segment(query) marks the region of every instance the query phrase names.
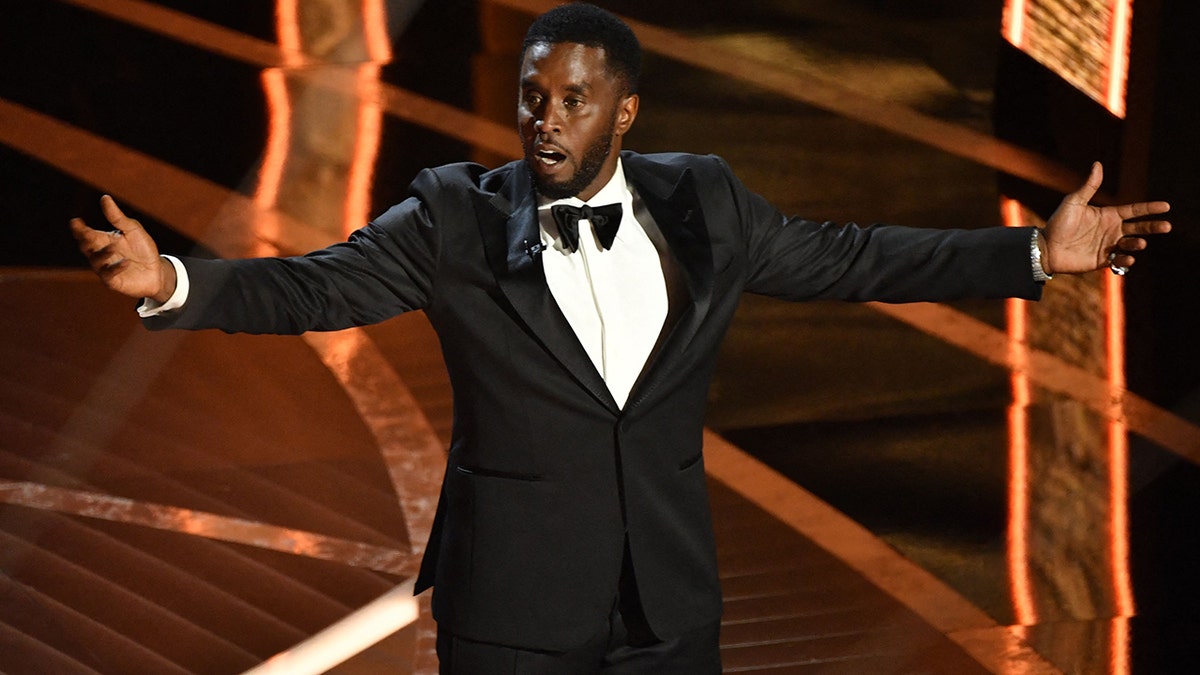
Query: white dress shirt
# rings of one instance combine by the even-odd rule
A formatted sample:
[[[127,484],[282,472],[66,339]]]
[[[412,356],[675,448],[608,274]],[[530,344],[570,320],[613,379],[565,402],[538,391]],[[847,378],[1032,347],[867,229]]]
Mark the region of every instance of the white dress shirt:
[[[538,208],[542,242],[545,246],[542,258],[546,281],[553,296],[619,406],[624,407],[631,391],[658,342],[669,309],[664,264],[669,265],[668,251],[656,225],[643,208],[634,209],[636,196],[626,181],[620,160],[611,181],[586,203],[596,207],[616,203],[622,205],[622,220],[611,249],[606,250],[601,247],[590,222],[582,219],[579,224],[579,248],[574,253],[563,247],[550,207],[560,204],[582,206],[585,202],[573,197],[554,201],[541,200]]]

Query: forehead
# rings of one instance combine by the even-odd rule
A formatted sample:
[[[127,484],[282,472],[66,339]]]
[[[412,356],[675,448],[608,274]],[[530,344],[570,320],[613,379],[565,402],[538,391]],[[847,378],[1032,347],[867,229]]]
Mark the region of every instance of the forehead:
[[[569,42],[559,43],[538,42],[530,45],[523,56],[521,68],[521,79],[523,83],[595,85],[601,82],[611,83],[616,79],[608,68],[606,52],[604,48]]]

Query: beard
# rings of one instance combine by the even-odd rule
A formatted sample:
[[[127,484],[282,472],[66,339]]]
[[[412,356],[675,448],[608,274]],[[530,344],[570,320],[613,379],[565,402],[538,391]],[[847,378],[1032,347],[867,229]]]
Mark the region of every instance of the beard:
[[[544,197],[554,200],[576,196],[595,180],[612,150],[613,134],[615,127],[615,115],[607,130],[584,152],[577,170],[568,181],[557,183],[539,180],[538,176],[528,167],[531,159],[527,158],[526,165],[535,183],[538,193]]]

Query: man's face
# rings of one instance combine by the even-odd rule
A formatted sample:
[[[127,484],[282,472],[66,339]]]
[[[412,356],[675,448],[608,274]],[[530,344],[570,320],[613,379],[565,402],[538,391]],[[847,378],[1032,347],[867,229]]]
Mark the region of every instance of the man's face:
[[[608,182],[614,173],[622,137],[636,117],[638,99],[636,95],[625,96],[620,80],[607,70],[604,49],[573,43],[535,43],[528,48],[522,61],[520,93],[518,105],[518,125],[526,161],[541,195],[554,199],[576,196],[586,201]]]

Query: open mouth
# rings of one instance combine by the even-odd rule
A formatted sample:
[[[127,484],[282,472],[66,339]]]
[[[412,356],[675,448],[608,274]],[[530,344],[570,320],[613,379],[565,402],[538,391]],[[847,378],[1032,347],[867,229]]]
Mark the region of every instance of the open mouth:
[[[555,166],[566,159],[566,155],[557,151],[546,149],[540,149],[533,154],[538,162],[546,166]]]

